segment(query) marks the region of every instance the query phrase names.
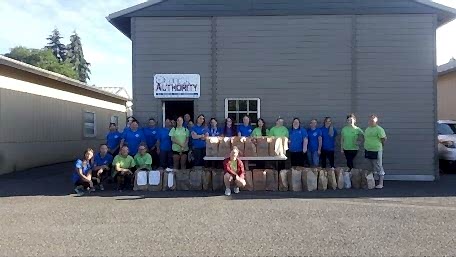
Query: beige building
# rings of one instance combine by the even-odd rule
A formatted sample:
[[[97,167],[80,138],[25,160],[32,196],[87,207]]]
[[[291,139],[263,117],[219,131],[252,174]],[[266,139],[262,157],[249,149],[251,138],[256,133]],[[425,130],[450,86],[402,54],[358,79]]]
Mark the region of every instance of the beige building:
[[[119,96],[52,72],[48,71],[4,57],[0,55],[0,174],[61,162],[71,161],[81,156],[86,147],[98,148],[99,144],[105,141],[109,123],[116,122],[120,128],[125,128],[127,98]]]
[[[456,61],[453,57],[447,64],[442,65],[438,67],[438,88],[437,92],[438,96],[438,120],[456,120]]]

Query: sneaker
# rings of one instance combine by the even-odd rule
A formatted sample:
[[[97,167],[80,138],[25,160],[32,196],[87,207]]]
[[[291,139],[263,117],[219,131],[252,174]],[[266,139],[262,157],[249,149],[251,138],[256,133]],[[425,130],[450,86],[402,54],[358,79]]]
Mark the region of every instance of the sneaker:
[[[92,188],[88,188],[88,191],[91,192],[95,192],[96,190],[94,187]]]
[[[240,190],[239,187],[234,187],[234,193],[237,194],[241,191]]]
[[[231,189],[227,188],[225,191],[225,195],[228,196],[232,195],[231,194]]]
[[[104,191],[104,186],[100,184],[99,187],[101,191]]]
[[[83,187],[76,187],[74,190],[78,196],[82,196],[86,193],[85,192],[82,188]]]
[[[378,185],[374,188],[379,189],[383,189],[383,185]]]

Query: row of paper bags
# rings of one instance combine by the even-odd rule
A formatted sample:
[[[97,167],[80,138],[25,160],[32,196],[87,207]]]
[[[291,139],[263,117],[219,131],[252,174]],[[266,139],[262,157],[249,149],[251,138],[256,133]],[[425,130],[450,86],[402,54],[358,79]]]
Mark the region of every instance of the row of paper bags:
[[[288,149],[288,138],[284,137],[283,138],[267,137],[252,138],[248,137],[210,137],[206,139],[206,156],[211,157],[228,157],[232,147],[236,146],[240,151],[240,156],[250,157],[254,157],[285,156],[285,154]]]
[[[344,168],[332,169],[314,169],[297,167],[290,170],[283,170],[279,172],[275,170],[267,170],[258,169],[251,171],[246,171],[245,178],[247,185],[241,190],[248,191],[310,191],[319,190],[356,188],[371,189],[375,188],[375,181],[372,173],[368,171],[353,169],[350,173],[346,173]],[[223,170],[211,169],[204,169],[200,167],[196,167],[191,170],[162,171],[164,170],[148,171],[143,170],[135,172],[135,183],[134,190],[139,191],[187,191],[191,190],[219,191],[224,190],[224,185],[223,178],[224,174]]]

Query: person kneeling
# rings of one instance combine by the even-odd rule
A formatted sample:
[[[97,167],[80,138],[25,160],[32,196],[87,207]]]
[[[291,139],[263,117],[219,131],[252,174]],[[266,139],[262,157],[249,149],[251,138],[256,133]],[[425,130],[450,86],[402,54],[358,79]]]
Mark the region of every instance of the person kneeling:
[[[234,147],[230,154],[230,157],[224,160],[224,182],[226,189],[224,194],[228,196],[231,195],[231,185],[234,180],[235,185],[234,189],[234,193],[238,194],[241,188],[245,187],[246,183],[245,178],[245,171],[244,166],[242,161],[238,159],[239,151],[238,147]]]
[[[105,143],[100,145],[99,153],[95,155],[93,164],[94,168],[93,169],[92,180],[95,180],[95,184],[99,184],[99,189],[103,192],[104,188],[103,182],[109,177],[109,173],[111,169],[111,165],[113,160],[113,156],[112,155],[108,153],[108,147]]]
[[[93,157],[93,150],[89,148],[84,152],[84,156],[82,159],[78,159],[75,164],[75,168],[72,174],[72,182],[74,183],[75,187],[74,191],[76,192],[78,196],[82,196],[87,190],[91,190],[94,186],[92,180],[92,167],[90,162]]]
[[[135,166],[135,162],[133,158],[129,154],[129,148],[125,145],[120,149],[120,154],[115,157],[113,161],[113,174],[112,174],[114,178],[117,182],[118,188],[116,188],[120,191],[125,189],[129,189],[133,187],[134,174],[132,170]]]

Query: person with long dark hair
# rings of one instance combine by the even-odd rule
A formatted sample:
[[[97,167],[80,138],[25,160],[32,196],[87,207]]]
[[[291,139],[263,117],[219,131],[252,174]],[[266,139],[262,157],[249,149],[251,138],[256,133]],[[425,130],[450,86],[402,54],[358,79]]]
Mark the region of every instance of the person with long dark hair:
[[[91,161],[95,152],[89,148],[84,151],[84,157],[77,160],[75,164],[73,173],[72,174],[72,181],[75,187],[74,191],[76,192],[79,197],[85,194],[86,190],[90,190],[94,188],[94,185],[92,181],[92,168]]]
[[[308,141],[308,135],[306,129],[302,128],[299,118],[294,118],[291,129],[289,131],[290,142],[289,153],[290,151],[291,166],[295,167],[296,166],[304,166],[305,154],[307,153]]]
[[[110,123],[109,126],[109,132],[106,137],[106,144],[108,148],[108,152],[113,156],[115,156],[119,153],[121,138],[122,140],[122,133],[119,132],[117,126],[118,125],[114,123]]]
[[[320,129],[322,133],[322,143],[321,160],[321,164],[322,168],[326,168],[326,162],[328,158],[330,165],[331,168],[335,168],[335,152],[335,138],[337,137],[338,133],[337,131],[332,124],[332,121],[330,117],[326,117],[324,120],[324,124],[323,125]]]
[[[222,129],[217,126],[218,124],[218,123],[216,118],[211,118],[210,122],[209,135],[211,137],[217,137],[222,135]]]
[[[251,137],[257,138],[258,137],[265,137],[269,135],[269,129],[267,129],[266,124],[264,120],[265,119],[259,118],[257,123],[258,127],[254,129],[251,135]]]
[[[194,165],[197,166],[204,166],[204,158],[206,154],[206,139],[209,135],[208,129],[205,125],[205,116],[201,114],[197,117],[197,121],[196,125],[193,126],[191,134],[193,141],[192,147],[192,151],[194,159]]]
[[[354,160],[359,150],[359,142],[362,138],[364,134],[363,130],[356,126],[356,116],[353,114],[349,114],[346,118],[347,123],[341,131],[341,151],[345,156],[348,168],[349,168],[348,173],[355,167]]]
[[[176,123],[176,127],[172,128],[169,133],[172,142],[173,160],[173,169],[186,169],[187,158],[189,152],[189,148],[188,144],[190,135],[189,130],[182,125],[184,121],[182,117],[178,117]]]
[[[232,119],[228,117],[228,118],[225,119],[225,125],[222,134],[222,136],[227,137],[232,137],[237,135],[237,130],[233,123]]]

